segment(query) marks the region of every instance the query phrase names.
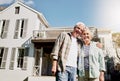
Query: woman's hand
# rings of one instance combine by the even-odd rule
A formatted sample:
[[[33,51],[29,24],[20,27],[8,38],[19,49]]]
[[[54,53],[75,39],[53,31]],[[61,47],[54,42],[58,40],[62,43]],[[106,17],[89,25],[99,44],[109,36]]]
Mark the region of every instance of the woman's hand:
[[[100,72],[99,81],[104,81],[104,72]]]

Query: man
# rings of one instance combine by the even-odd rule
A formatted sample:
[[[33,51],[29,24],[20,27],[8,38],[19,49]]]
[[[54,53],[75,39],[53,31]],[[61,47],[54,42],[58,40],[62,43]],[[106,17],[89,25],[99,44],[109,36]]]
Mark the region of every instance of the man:
[[[53,62],[52,67],[52,71],[53,75],[56,75],[56,81],[76,81],[76,74],[77,62],[77,58],[80,52],[79,53],[82,44],[81,40],[78,39],[82,33],[82,31],[83,31],[85,27],[84,23],[80,22],[78,22],[74,27],[73,31],[68,33],[64,32],[61,33],[58,37],[56,41],[52,52],[51,55],[53,61],[52,64]]]

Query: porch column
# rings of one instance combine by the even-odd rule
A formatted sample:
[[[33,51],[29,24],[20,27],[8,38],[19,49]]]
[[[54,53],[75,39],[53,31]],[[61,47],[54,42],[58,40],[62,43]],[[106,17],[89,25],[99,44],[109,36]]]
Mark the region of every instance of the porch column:
[[[41,76],[42,72],[42,59],[43,51],[43,47],[41,47],[40,56],[40,65],[39,76]]]

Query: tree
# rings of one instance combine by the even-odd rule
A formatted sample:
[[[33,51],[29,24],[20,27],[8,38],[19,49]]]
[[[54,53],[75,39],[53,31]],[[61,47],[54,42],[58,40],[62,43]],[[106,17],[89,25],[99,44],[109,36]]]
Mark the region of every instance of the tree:
[[[118,46],[116,47],[120,47],[120,33],[113,33],[112,35],[113,41],[116,43],[114,44]]]

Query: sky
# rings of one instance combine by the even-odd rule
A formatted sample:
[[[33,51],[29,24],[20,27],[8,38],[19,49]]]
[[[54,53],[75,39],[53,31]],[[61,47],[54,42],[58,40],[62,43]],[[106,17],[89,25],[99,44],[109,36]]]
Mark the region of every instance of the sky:
[[[38,11],[43,14],[46,19],[51,27],[72,27],[78,22],[82,22],[86,24],[86,26],[91,27],[102,28],[106,28],[111,30],[115,32],[120,32],[120,28],[119,30],[120,24],[120,0],[18,0],[20,1],[28,5],[34,9]],[[9,5],[17,0],[0,0],[0,5]]]

